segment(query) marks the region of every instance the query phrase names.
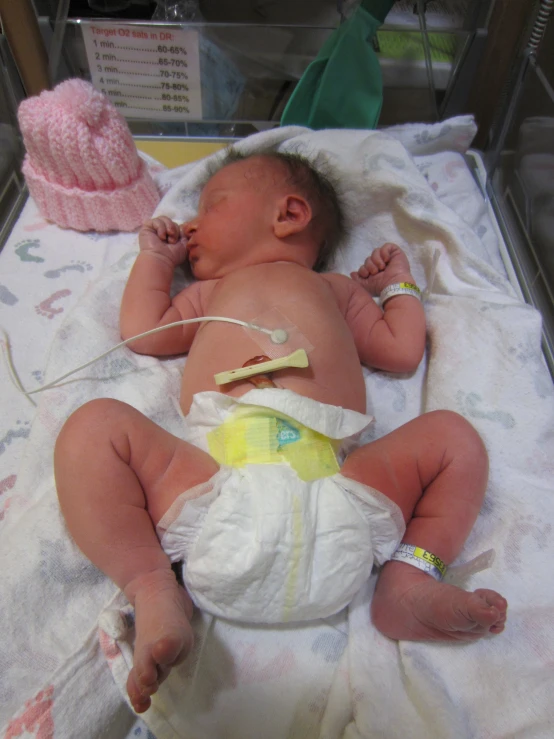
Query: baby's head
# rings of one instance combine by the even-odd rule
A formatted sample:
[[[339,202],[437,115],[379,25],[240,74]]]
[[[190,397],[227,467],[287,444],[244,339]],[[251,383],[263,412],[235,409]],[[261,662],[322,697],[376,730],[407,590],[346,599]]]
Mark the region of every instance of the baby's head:
[[[339,245],[344,227],[338,196],[328,177],[316,170],[305,157],[295,154],[269,152],[246,156],[231,148],[217,164],[215,171],[210,172],[201,194],[197,216],[182,227],[182,232],[189,237],[189,263],[196,279],[208,279],[220,277],[242,267],[278,261],[289,261],[320,271],[327,268]]]

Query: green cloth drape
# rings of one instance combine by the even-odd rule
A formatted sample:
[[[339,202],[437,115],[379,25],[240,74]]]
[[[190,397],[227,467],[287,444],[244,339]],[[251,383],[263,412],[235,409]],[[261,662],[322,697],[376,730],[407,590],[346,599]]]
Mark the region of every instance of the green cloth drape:
[[[281,120],[281,125],[303,125],[313,129],[334,128],[376,128],[382,105],[382,80],[379,62],[371,42],[393,4],[395,0],[363,0],[352,16],[334,31],[324,44],[315,60],[309,65],[288,102]]]

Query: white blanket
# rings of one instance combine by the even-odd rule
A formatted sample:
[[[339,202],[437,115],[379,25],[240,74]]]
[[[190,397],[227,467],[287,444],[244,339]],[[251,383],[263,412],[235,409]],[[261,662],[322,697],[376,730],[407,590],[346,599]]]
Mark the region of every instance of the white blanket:
[[[437,198],[430,164],[417,160],[425,179],[399,141],[379,132],[309,132],[302,129],[280,129],[248,138],[238,145],[251,152],[271,141],[311,156],[324,151],[343,184],[351,236],[336,268],[346,273],[358,266],[374,247],[393,240],[407,250],[417,281],[425,288],[435,248],[441,252],[433,293],[426,306],[429,337],[427,358],[412,376],[397,376],[367,370],[368,410],[377,419],[370,433],[377,438],[424,411],[445,407],[462,413],[477,427],[487,446],[492,467],[484,508],[459,560],[464,561],[492,547],[497,555],[491,568],[469,578],[467,588],[492,587],[506,596],[510,604],[508,626],[502,635],[470,645],[395,643],[379,635],[368,620],[374,575],[347,610],[327,620],[300,627],[250,628],[196,614],[196,651],[167,681],[144,719],[158,739],[166,737],[245,739],[397,737],[455,739],[493,736],[546,738],[551,735],[554,659],[551,635],[554,617],[553,387],[540,353],[540,316],[520,302],[504,276],[497,256],[466,222]],[[0,662],[3,674],[0,722],[6,737],[25,735],[57,737],[121,736],[129,727],[106,662],[122,694],[131,659],[132,617],[117,590],[82,557],[67,536],[57,507],[51,465],[52,442],[70,412],[88,399],[109,396],[128,402],[177,435],[183,424],[176,402],[183,359],[160,360],[122,351],[101,361],[67,384],[42,396],[0,542],[0,615],[3,635]],[[51,348],[46,381],[57,376],[118,342],[118,308],[135,247],[126,242],[111,251],[112,262],[62,325]],[[204,162],[161,175],[169,189],[158,210],[179,220],[193,215]],[[111,598],[110,606],[97,633],[98,616]]]

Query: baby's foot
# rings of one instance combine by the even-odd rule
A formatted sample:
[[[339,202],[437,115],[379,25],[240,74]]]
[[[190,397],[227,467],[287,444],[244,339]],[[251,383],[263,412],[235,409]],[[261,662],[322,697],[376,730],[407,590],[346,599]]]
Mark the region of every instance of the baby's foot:
[[[168,569],[155,571],[136,579],[126,589],[135,608],[135,628],[136,632],[133,665],[127,680],[127,691],[133,707],[138,714],[147,710],[151,703],[150,696],[154,694],[169,674],[172,668],[184,660],[192,647],[193,635],[190,623],[193,607],[190,598],[184,589],[178,584],[172,571]]]
[[[495,591],[483,589],[469,592],[448,584],[438,582],[428,575],[404,563],[390,562],[385,567],[380,577],[372,604],[372,619],[375,625],[384,635],[397,640],[411,640],[474,641],[488,634],[498,634],[504,630],[507,610],[507,601]]]

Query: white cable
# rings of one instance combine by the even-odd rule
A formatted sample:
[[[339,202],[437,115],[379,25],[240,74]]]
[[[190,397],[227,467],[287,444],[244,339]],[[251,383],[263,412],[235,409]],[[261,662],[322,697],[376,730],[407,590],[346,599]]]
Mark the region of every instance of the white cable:
[[[11,381],[22,393],[26,395],[31,403],[36,406],[34,400],[29,397],[22,384],[12,360],[9,338],[4,329],[0,327],[4,338],[2,345],[3,353],[8,369]]]
[[[283,338],[284,334],[288,338],[285,331],[281,329],[271,330],[238,319],[216,316],[206,316],[182,320],[149,330],[121,342],[94,358],[45,385],[30,391],[25,390],[18,376],[12,361],[8,336],[2,328],[5,339],[4,344],[6,358],[12,381],[20,391],[28,397],[31,402],[36,405],[29,396],[56,386],[66,378],[82,370],[116,350],[136,340],[159,332],[167,329],[187,324],[215,321],[227,322],[265,333],[271,336],[275,335],[275,343],[284,343]]]
[[[428,282],[427,286],[422,295],[422,301],[425,302],[431,295],[436,275],[438,264],[441,254],[440,250],[436,247],[432,257],[430,273],[428,278]]]

